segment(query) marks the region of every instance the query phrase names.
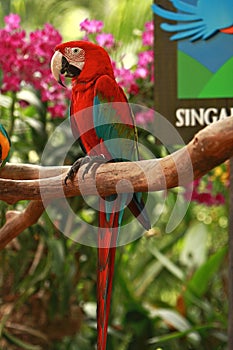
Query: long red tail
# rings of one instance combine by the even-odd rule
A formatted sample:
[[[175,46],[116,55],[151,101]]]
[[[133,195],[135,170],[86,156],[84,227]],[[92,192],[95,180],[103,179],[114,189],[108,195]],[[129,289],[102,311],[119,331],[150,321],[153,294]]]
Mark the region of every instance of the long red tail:
[[[111,299],[113,278],[114,274],[114,268],[116,248],[117,239],[119,228],[118,229],[119,222],[118,224],[119,213],[117,212],[111,214],[107,221],[103,206],[104,204],[103,202],[100,206],[100,209],[102,205],[102,210],[100,210],[99,225],[100,226],[98,236],[98,261],[97,284],[97,330],[98,334],[97,343],[97,350],[104,350],[106,349],[108,322],[110,310]]]

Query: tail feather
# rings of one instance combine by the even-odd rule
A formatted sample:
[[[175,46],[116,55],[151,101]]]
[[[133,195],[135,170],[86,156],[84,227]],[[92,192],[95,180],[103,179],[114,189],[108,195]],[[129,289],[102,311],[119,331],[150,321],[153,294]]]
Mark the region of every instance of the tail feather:
[[[98,277],[97,282],[98,286],[97,291],[97,330],[98,334],[97,349],[100,350],[104,350],[106,349],[108,322],[110,310],[111,298],[112,290],[112,286],[114,271],[114,265],[116,248],[110,248],[109,253],[109,264],[107,264],[103,270],[98,270]],[[100,255],[103,248],[98,249],[98,254]]]
[[[97,334],[98,332],[97,341],[97,350],[106,350],[107,334],[111,300],[113,278],[114,274],[115,256],[118,236],[124,207],[127,198],[124,194],[112,198],[108,197],[109,201],[106,202],[104,199],[100,199],[99,216],[98,245],[98,258],[97,281]],[[129,205],[129,208],[139,221],[146,229],[150,229],[150,223],[144,207],[144,204],[140,196],[134,195],[133,199]]]
[[[110,310],[111,299],[113,278],[114,274],[114,268],[116,248],[117,239],[119,230],[118,225],[119,212],[113,212],[110,216],[110,218],[107,222],[106,216],[103,205],[100,204],[99,224],[98,243],[98,261],[97,284],[97,331],[98,335],[97,344],[97,350],[104,350],[106,349],[108,322]]]

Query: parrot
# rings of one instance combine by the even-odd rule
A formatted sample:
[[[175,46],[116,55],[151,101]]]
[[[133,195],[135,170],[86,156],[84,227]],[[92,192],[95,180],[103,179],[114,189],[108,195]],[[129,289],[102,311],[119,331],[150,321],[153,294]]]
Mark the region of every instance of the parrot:
[[[151,5],[154,13],[163,18],[180,22],[184,22],[175,24],[162,23],[161,28],[166,31],[171,32],[178,32],[170,38],[172,40],[178,40],[188,38],[192,41],[200,39],[207,39],[219,31],[228,34],[233,34],[233,4],[232,0],[214,0],[210,1],[202,0],[198,0],[196,5],[192,5],[182,0],[170,0],[176,9],[181,11],[177,13],[167,10],[156,4]]]
[[[70,169],[65,180],[71,180],[81,165],[87,163],[86,170],[94,163],[128,161],[139,160],[137,133],[133,115],[126,96],[123,90],[116,82],[110,57],[104,48],[94,43],[83,40],[62,43],[55,47],[55,51],[51,61],[51,72],[59,84],[64,85],[61,76],[71,78],[72,86],[70,109],[70,122],[73,135],[79,142],[85,156],[77,160]],[[97,257],[98,261],[97,266],[97,350],[106,350],[108,323],[111,299],[116,248],[125,207],[127,206],[146,231],[151,227],[150,220],[145,208],[141,193],[133,193],[129,199],[129,194],[110,195],[104,198],[100,197],[98,211]]]
[[[10,154],[11,142],[7,132],[1,123],[0,124],[0,167],[3,167],[5,164],[9,159]]]

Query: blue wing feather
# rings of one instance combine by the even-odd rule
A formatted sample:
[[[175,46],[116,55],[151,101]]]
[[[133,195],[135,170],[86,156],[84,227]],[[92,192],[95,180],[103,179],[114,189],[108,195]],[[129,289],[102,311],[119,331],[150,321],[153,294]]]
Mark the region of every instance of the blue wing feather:
[[[199,19],[197,15],[193,15],[182,13],[178,13],[167,10],[166,10],[155,4],[153,4],[152,7],[153,12],[159,16],[164,18],[167,19],[177,21],[194,21]]]
[[[197,21],[199,22],[194,22],[183,24],[178,23],[176,24],[172,24],[172,25],[167,23],[163,23],[161,24],[161,28],[169,32],[182,31],[188,31],[189,29],[194,30],[201,28],[205,27],[204,26],[202,21]]]
[[[175,7],[179,10],[192,14],[196,14],[196,6],[190,5],[179,0],[171,0],[171,1],[174,6]]]

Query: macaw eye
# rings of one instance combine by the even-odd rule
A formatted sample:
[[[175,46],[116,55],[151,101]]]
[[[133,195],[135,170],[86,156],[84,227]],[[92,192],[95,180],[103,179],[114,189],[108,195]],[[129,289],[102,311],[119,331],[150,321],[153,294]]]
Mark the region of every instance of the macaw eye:
[[[68,61],[68,63],[77,67],[81,70],[82,70],[84,64],[85,58],[85,52],[82,48],[76,47],[66,47],[64,53],[65,57]]]
[[[75,54],[79,53],[80,51],[80,49],[78,48],[72,48],[72,53]]]

